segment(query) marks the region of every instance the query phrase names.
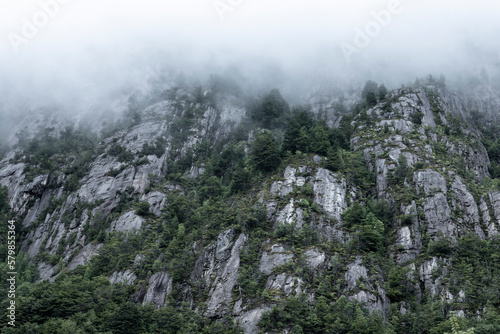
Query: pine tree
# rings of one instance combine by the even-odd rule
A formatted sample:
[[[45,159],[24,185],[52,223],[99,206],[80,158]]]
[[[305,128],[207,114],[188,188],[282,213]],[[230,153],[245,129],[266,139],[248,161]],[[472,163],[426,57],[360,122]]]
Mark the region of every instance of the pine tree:
[[[324,126],[323,126],[319,124],[313,129],[313,134],[314,140],[311,144],[311,151],[318,154],[325,156],[327,155],[328,150],[330,147],[330,142],[329,140],[327,131],[326,131]]]
[[[339,149],[334,149],[330,147],[327,151],[327,158],[324,164],[324,167],[334,172],[336,172],[342,169],[344,165],[344,163],[341,155]]]
[[[251,114],[252,119],[260,123],[261,126],[268,129],[273,128],[280,126],[278,119],[279,119],[285,115],[290,113],[290,108],[288,104],[281,94],[278,89],[272,89],[268,94],[263,97],[261,101],[256,104],[252,109]]]
[[[238,192],[247,190],[249,188],[251,181],[251,174],[247,167],[241,168],[235,171],[233,175],[232,180],[230,185],[231,193],[238,193]]]
[[[378,96],[379,100],[384,100],[386,96],[388,91],[387,90],[387,89],[384,84],[381,84],[379,87],[378,92]]]
[[[282,146],[282,150],[281,148],[282,153],[286,153],[288,151],[294,154],[297,149],[297,139],[299,136],[300,132],[300,128],[298,123],[296,119],[292,119],[289,123],[285,131]]]
[[[374,92],[368,92],[366,96],[366,101],[368,106],[371,107],[375,106],[377,103],[377,98]]]
[[[307,153],[309,152],[309,148],[310,140],[307,130],[305,127],[302,127],[299,132],[299,135],[297,139],[297,150],[301,151],[302,152]]]
[[[264,172],[268,172],[272,171],[279,165],[280,161],[280,157],[279,152],[278,145],[271,132],[269,131],[263,131],[256,139],[253,145],[251,153],[252,160],[257,170]]]

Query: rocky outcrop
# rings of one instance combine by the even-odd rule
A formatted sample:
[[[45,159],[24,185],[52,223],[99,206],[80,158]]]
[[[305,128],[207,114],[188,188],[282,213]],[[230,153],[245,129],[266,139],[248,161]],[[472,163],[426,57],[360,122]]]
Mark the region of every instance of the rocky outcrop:
[[[10,162],[21,151],[11,151],[0,163],[0,184],[9,187],[8,200],[26,232],[20,248],[34,259],[60,255],[59,263],[55,265],[41,261],[36,264],[42,279],[54,280],[61,270],[71,270],[91,260],[103,245],[95,242],[114,230],[128,242],[134,233],[159,232],[157,240],[145,239],[144,249],[129,255],[130,269],[115,271],[109,277],[109,282],[132,285],[137,289],[132,301],[163,308],[173,290],[178,300],[216,320],[232,313],[247,333],[257,333],[262,314],[289,297],[306,293],[309,301],[314,302],[317,285],[310,283],[327,277],[335,279],[344,294],[366,306],[371,311],[387,311],[391,303],[384,289],[388,273],[377,267],[366,253],[349,253],[360,233],[345,227],[342,221],[342,213],[356,200],[365,203],[368,210],[376,199],[384,202],[393,215],[392,221],[384,222],[387,260],[409,269],[417,300],[425,293],[444,300],[464,300],[464,291],[453,297],[448,286],[452,263],[450,259],[429,256],[427,246],[445,237],[453,243],[471,231],[484,240],[498,235],[500,230],[500,191],[486,191],[471,182],[479,182],[487,176],[489,161],[478,131],[465,122],[453,125],[454,117],[461,113],[465,117],[467,99],[454,95],[431,96],[426,88],[394,90],[385,99],[353,120],[352,148],[363,157],[370,171],[375,173],[376,188],[365,189],[343,169],[336,174],[321,167],[325,157],[302,154],[291,157],[282,175],[263,175],[255,178],[248,193],[225,197],[221,202],[237,209],[233,220],[225,225],[210,225],[210,233],[181,245],[194,259],[194,267],[188,267],[189,279],[176,283],[168,272],[162,271],[140,280],[149,269],[154,259],[164,260],[162,251],[173,237],[170,229],[177,209],[174,196],[182,193],[194,205],[197,197],[193,186],[215,167],[195,155],[174,178],[170,170],[208,140],[214,145],[223,144],[246,111],[221,95],[217,109],[190,100],[158,102],[138,112],[141,120],[102,139],[95,149],[95,154],[71,192],[67,186],[73,159],[61,164],[61,171],[32,176],[27,172],[28,163]],[[334,94],[325,99],[317,92],[310,96],[312,112],[335,128],[341,121],[342,98]],[[240,256],[249,246],[258,248],[252,264],[245,268],[259,284],[260,297],[239,289]],[[193,229],[202,234],[205,222],[204,209],[214,204],[207,201],[197,219],[179,219],[189,235]],[[259,216],[258,228],[250,227],[244,216],[260,204],[268,211]],[[149,202],[150,212],[140,217],[134,210],[138,202]],[[174,139],[176,120],[181,118],[190,126]],[[250,204],[241,210],[235,203],[240,195],[248,198]],[[344,94],[348,105],[358,100],[360,95]],[[279,235],[283,231],[290,232],[290,224],[295,226],[292,237]],[[259,240],[254,244],[247,241],[255,230]],[[116,146],[128,155],[120,157],[111,149]],[[166,177],[177,180],[182,186],[164,182]],[[240,143],[246,154],[250,152],[251,145]],[[348,252],[334,250],[340,242]],[[233,226],[222,232],[213,226]],[[344,156],[352,160],[353,152],[343,152]],[[462,133],[464,140],[452,132]],[[155,147],[157,142],[163,143],[160,149]],[[401,303],[399,310],[409,306]]]
[[[240,263],[239,253],[247,238],[244,234],[237,235],[235,230],[231,229],[225,231],[219,235],[216,242],[203,250],[196,260],[194,269],[191,275],[191,281],[196,282],[203,281],[208,292],[207,310],[205,315],[213,317],[217,315],[219,316],[227,313],[232,300],[232,291],[238,278],[238,271]]]
[[[257,325],[261,318],[263,314],[271,309],[270,307],[261,307],[240,313],[236,316],[236,320],[240,325],[243,328],[244,334],[256,334],[260,332],[260,328]]]
[[[111,230],[122,232],[137,231],[141,226],[145,219],[136,215],[134,211],[129,211],[122,215],[115,221],[112,222],[110,229]]]
[[[165,204],[166,200],[166,196],[164,193],[157,191],[153,191],[148,193],[141,196],[141,201],[145,201],[149,203],[150,205],[150,212],[151,212],[157,216],[161,216],[161,211],[163,208]]]
[[[304,177],[296,177],[296,172],[301,172],[301,173],[305,171],[306,167],[300,167],[299,170],[290,166],[287,166],[284,172],[284,181],[277,181],[272,184],[270,190],[271,194],[281,197],[284,197],[293,191],[294,185],[301,187],[305,184],[306,180]]]
[[[293,295],[298,295],[303,292],[303,287],[304,283],[303,280],[292,275],[285,273],[280,273],[280,274],[269,276],[266,283],[265,288],[269,290],[277,291],[282,293],[286,296]]]
[[[439,173],[433,170],[424,170],[422,171],[418,171],[414,174],[413,179],[415,184],[417,196],[418,195],[422,194],[426,196],[430,196],[438,192],[445,194],[447,193],[447,183],[445,177]]]
[[[79,265],[83,265],[87,263],[93,256],[97,254],[98,250],[104,245],[100,244],[95,244],[91,243],[82,248],[80,252],[75,256],[68,266],[68,270],[71,270],[75,268]]]
[[[348,269],[345,275],[345,279],[347,283],[347,286],[348,290],[352,290],[358,285],[358,281],[362,279],[366,280],[368,277],[368,272],[367,268],[363,265],[362,264],[362,259],[359,257],[357,257],[356,261],[352,263],[349,264],[347,269]]]
[[[377,284],[376,288],[373,283],[373,278],[369,276],[369,271],[362,263],[362,258],[358,256],[354,262],[348,264],[346,273],[345,274],[345,278],[347,285],[347,290],[352,292],[349,298],[356,300],[367,308],[370,312],[383,310],[387,310],[389,305],[389,300],[386,295],[385,290],[382,288],[383,284]],[[372,293],[377,290],[376,294]],[[380,278],[376,278],[378,282]]]
[[[117,272],[116,270],[109,278],[110,283],[113,284],[120,283],[128,285],[133,284],[137,278],[137,277],[130,269],[126,269],[128,270]]]
[[[420,267],[419,274],[420,272],[420,280],[424,283],[425,287],[425,291],[429,293],[431,297],[437,296],[444,296],[446,293],[446,289],[441,285],[443,279],[446,275],[448,271],[449,261],[441,258],[433,257],[433,258],[424,262]]]
[[[164,272],[159,272],[152,275],[149,280],[147,291],[145,295],[142,303],[144,304],[153,303],[158,308],[166,305],[166,297],[171,293],[172,289],[172,277],[168,273]]]
[[[347,203],[346,198],[347,188],[345,180],[337,176],[328,170],[320,168],[315,175],[313,187],[315,196],[314,201],[324,209],[328,216],[340,221],[341,221],[341,213],[347,209]]]
[[[286,224],[295,224],[297,228],[301,228],[304,222],[303,215],[303,210],[299,207],[295,207],[295,200],[292,198],[288,204],[278,213],[276,220],[277,223]]]
[[[313,270],[317,269],[324,264],[326,256],[324,252],[322,252],[316,248],[314,248],[307,250],[304,254],[305,260],[308,267]]]
[[[273,244],[268,251],[264,251],[260,260],[259,269],[262,272],[268,275],[272,273],[275,268],[285,264],[294,258],[293,254],[285,250],[283,246],[279,244]]]

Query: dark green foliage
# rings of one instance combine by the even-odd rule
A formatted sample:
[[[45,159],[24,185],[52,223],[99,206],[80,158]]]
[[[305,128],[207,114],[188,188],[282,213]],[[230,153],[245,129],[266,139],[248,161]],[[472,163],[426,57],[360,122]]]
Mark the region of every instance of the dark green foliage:
[[[330,143],[328,135],[328,128],[325,123],[316,125],[312,131],[313,135],[313,140],[310,146],[312,152],[325,156],[327,155],[327,152],[330,147]]]
[[[231,193],[237,193],[242,192],[248,190],[251,184],[252,179],[252,175],[248,168],[244,167],[244,168],[237,169],[233,175],[232,180],[230,186]]]
[[[374,95],[378,93],[379,87],[377,83],[371,80],[368,80],[365,84],[365,85],[362,91],[361,96],[363,99],[367,98],[367,97],[369,93],[373,93]],[[376,100],[376,96],[374,96],[375,98]]]
[[[143,201],[145,202],[141,202],[137,203],[137,207],[136,214],[140,216],[148,216],[151,214],[150,209],[150,203]]]
[[[257,137],[253,145],[251,153],[252,160],[257,170],[264,172],[270,172],[276,169],[280,162],[280,156],[277,142],[274,138],[272,133],[268,131],[262,131]]]
[[[328,169],[334,172],[336,172],[344,168],[344,162],[342,156],[340,152],[340,149],[335,149],[331,147],[329,147],[327,151],[327,158],[324,163],[324,168]]]
[[[425,167],[425,163],[423,162],[419,162],[415,163],[415,170],[419,170],[424,168]]]
[[[422,112],[418,111],[414,112],[412,112],[410,116],[410,120],[416,125],[421,125],[422,123],[422,119],[424,115]]]
[[[494,161],[490,164],[489,171],[492,177],[495,178],[500,178],[500,164]]]
[[[351,150],[350,143],[351,136],[353,132],[353,127],[351,123],[352,119],[352,115],[344,115],[341,120],[339,128],[335,128],[330,130],[329,137],[330,142],[333,147],[339,147],[345,150]]]
[[[451,253],[451,260],[454,269],[451,280],[452,292],[456,292],[461,288],[465,293],[466,298],[464,302],[471,311],[481,310],[488,303],[496,308],[500,307],[500,239],[497,235],[489,240],[482,240],[476,235],[469,234],[460,238]]]
[[[294,110],[295,116],[289,121],[285,130],[284,137],[281,150],[284,155],[287,151],[294,155],[297,150],[306,153],[315,153],[323,156],[327,156],[329,147],[350,149],[350,137],[352,130],[349,117],[343,117],[339,128],[330,129],[323,121],[315,121],[309,113],[303,108],[298,108]]]
[[[406,157],[402,154],[401,153],[398,159],[398,165],[394,172],[394,181],[398,184],[402,184],[408,175],[410,171],[408,166]]]
[[[255,114],[252,121],[247,119],[230,135],[217,143],[212,132],[193,147],[185,149],[185,140],[198,130],[197,122],[208,106],[215,108],[221,94],[233,94],[230,81],[214,78],[207,93],[200,86],[192,90],[184,88],[169,92],[177,103],[171,132],[173,148],[168,163],[168,186],[163,177],[151,178],[150,190],[166,191],[168,195],[160,217],[150,214],[148,202],[141,202],[133,188],[118,193],[120,204],[107,216],[95,209],[99,204],[77,203],[77,211],[65,214],[63,221],[67,229],[73,219],[81,220],[85,208],[92,223],[84,226],[83,232],[89,242],[104,244],[90,263],[67,273],[62,260],[65,247],[76,243],[76,233],[64,235],[54,255],[44,252],[35,259],[60,265],[61,273],[54,283],[34,282],[38,276],[35,264],[23,253],[18,256],[19,286],[19,326],[11,333],[95,333],[216,333],[233,334],[242,332],[234,323],[231,311],[224,319],[210,319],[203,316],[213,275],[193,282],[191,275],[196,261],[207,246],[212,245],[222,231],[231,228],[247,237],[239,253],[238,280],[232,292],[232,303],[241,299],[249,311],[262,306],[277,305],[261,319],[262,332],[278,333],[286,330],[297,333],[371,333],[440,334],[451,331],[450,310],[464,310],[466,316],[458,321],[461,329],[474,327],[477,333],[498,333],[500,299],[500,244],[497,237],[483,240],[473,235],[460,236],[454,244],[441,236],[429,236],[424,219],[419,218],[424,252],[403,266],[395,264],[395,257],[407,251],[394,244],[401,226],[412,226],[416,215],[423,216],[419,201],[417,212],[402,216],[400,198],[404,193],[391,194],[392,186],[386,189],[390,205],[376,199],[375,175],[367,167],[374,157],[349,147],[355,125],[369,125],[376,117],[367,113],[367,103],[356,104],[351,114],[336,107],[342,118],[338,128],[331,129],[302,107],[296,108],[290,121],[286,110],[272,109],[270,116]],[[349,203],[356,200],[342,215],[343,226],[326,215],[315,199],[313,180],[317,165],[310,163],[313,154],[322,155],[323,166],[345,179],[349,190],[355,187],[357,191],[345,200]],[[68,158],[46,146],[49,142],[60,146],[48,136],[42,145],[28,141],[19,144],[41,156],[31,174],[48,171],[57,172],[62,165],[67,191],[76,191],[89,163],[100,153],[87,149]],[[279,242],[295,259],[274,269],[273,275],[284,273],[302,281],[307,295],[286,296],[281,290],[265,289],[269,277],[259,270],[262,253]],[[165,307],[156,310],[155,306],[129,302],[147,287],[151,274],[166,271],[173,279],[172,290]],[[430,299],[419,276],[419,267],[432,256],[437,257],[438,265],[432,278],[443,275],[438,281],[456,297],[463,290],[466,296],[449,303],[438,296]],[[304,186],[294,185],[290,194],[281,198],[267,191],[273,182],[282,181],[281,158],[292,167],[308,165],[308,170],[295,176],[308,179]],[[376,313],[371,314],[347,297],[364,290],[379,297],[379,286],[384,288],[391,304],[384,317]],[[268,219],[268,203],[276,200],[277,210],[282,210],[293,197],[296,208],[303,210],[304,224],[299,228],[293,224],[276,224]],[[111,223],[128,209],[148,219],[140,230],[126,235],[107,231]],[[124,169],[148,161],[135,159],[116,139],[108,153],[127,163],[107,175],[116,176]],[[359,254],[369,276],[358,279],[355,288],[347,293],[346,271]],[[131,268],[138,277],[134,286],[109,285],[109,274]],[[365,98],[373,104],[379,99],[390,105],[385,86],[366,85]],[[163,155],[168,136],[160,135],[153,145],[145,144],[139,155]],[[497,133],[484,136],[491,162],[490,171],[498,167]],[[347,242],[325,240],[319,223],[343,229]],[[304,252],[314,248],[325,253],[325,262],[313,270],[307,264]],[[392,182],[400,184],[411,177],[411,170],[401,155]],[[56,210],[60,209],[64,199],[51,202],[33,225],[37,226]],[[0,188],[0,219],[5,222],[9,213],[6,188]],[[282,104],[278,95],[270,93],[255,106],[263,108]],[[460,134],[459,122],[449,119],[449,128],[438,125],[438,130],[455,137]],[[0,285],[4,291],[7,271],[4,261],[0,261]],[[433,146],[442,159],[448,151],[443,141]],[[436,114],[442,115],[438,97],[429,92]],[[206,170],[195,178],[187,177],[193,165]],[[256,137],[247,157],[245,151],[250,132]],[[5,224],[0,226],[0,247],[4,246]],[[411,114],[414,124],[421,122],[422,115]],[[465,166],[464,162],[452,160],[450,166]],[[279,153],[276,138],[284,140]],[[436,162],[429,158],[429,168],[434,168]],[[257,126],[276,130],[262,132]],[[453,264],[447,270],[441,261]],[[1,317],[0,327],[5,327],[5,317]],[[425,164],[415,164],[415,169],[424,168]],[[5,310],[5,295],[0,306]],[[192,305],[182,303],[192,298]],[[298,151],[312,154],[294,154]]]
[[[201,183],[201,187],[199,191],[200,200],[203,201],[207,199],[214,199],[222,195],[222,191],[223,189],[221,185],[220,180],[215,176],[211,176],[211,177],[204,179]]]
[[[490,145],[488,147],[488,154],[491,160],[498,161],[500,161],[500,139],[498,139]]]
[[[391,302],[396,303],[403,301],[407,301],[413,299],[415,295],[415,285],[418,281],[415,279],[414,274],[409,267],[394,266],[388,275],[387,281],[385,286],[388,296],[391,300]]]
[[[363,152],[356,152],[349,155],[346,165],[348,169],[347,177],[357,186],[366,191],[371,190],[375,185],[376,178],[374,173],[368,169],[366,161]]]
[[[0,214],[6,214],[9,208],[8,197],[8,188],[5,186],[0,186]]]
[[[134,160],[134,155],[124,147],[117,144],[114,144],[107,152],[109,155],[117,157],[118,161],[123,162],[130,162]]]
[[[344,295],[332,303],[328,303],[327,299],[323,297],[319,297],[315,305],[308,302],[305,295],[301,295],[297,297],[293,296],[286,299],[281,304],[263,315],[259,324],[264,331],[276,331],[286,328],[291,328],[302,333],[326,333],[371,334],[384,333],[384,329],[382,318],[376,314],[370,315],[362,311],[361,307],[355,302],[349,301]]]
[[[143,150],[139,153],[139,157],[141,157],[149,155],[156,155],[159,159],[165,152],[167,141],[162,137],[158,137],[160,138],[157,138],[154,145],[149,145],[148,143],[144,143],[142,149]]]
[[[226,179],[230,180],[233,173],[241,169],[244,163],[245,154],[243,145],[237,145],[231,142],[222,150],[222,153],[218,152],[216,147],[213,161],[214,169],[214,174],[218,177],[226,177]]]
[[[376,105],[377,103],[377,98],[374,92],[368,92],[366,96],[366,102],[368,107],[372,107]]]
[[[446,257],[450,255],[452,251],[452,248],[451,243],[449,239],[442,237],[444,238],[441,238],[436,241],[430,241],[428,247],[427,253],[432,256],[441,256]]]
[[[410,226],[412,225],[414,216],[412,215],[402,215],[400,216],[401,224],[404,226]]]
[[[366,209],[360,202],[356,201],[355,203],[342,213],[342,217],[344,224],[345,228],[351,228],[357,225],[361,225],[366,217],[367,213]]]
[[[23,150],[25,155],[23,162],[27,163],[24,171],[29,181],[39,175],[57,172],[64,167],[70,166],[65,174],[75,174],[77,178],[81,178],[87,171],[96,142],[96,136],[89,129],[83,128],[76,130],[71,126],[67,126],[64,130],[57,134],[53,128],[40,129],[31,139],[25,128],[17,134],[18,140],[17,146]]]
[[[312,141],[310,137],[309,136],[307,129],[303,126],[299,131],[298,138],[297,136],[296,143],[296,148],[297,150],[305,153],[309,153],[310,151],[310,146]]]
[[[384,234],[385,230],[384,226],[382,222],[376,218],[374,214],[370,212],[366,217],[362,223],[362,225],[357,227],[356,232],[354,241],[359,250],[366,252],[382,252],[384,244]]]
[[[257,238],[252,238],[249,242],[249,246],[240,255],[240,269],[238,279],[238,290],[248,298],[256,299],[261,295],[266,279],[266,277],[258,270],[260,255],[260,240]]]
[[[304,148],[308,149],[309,143],[309,130],[313,127],[314,121],[309,113],[305,109],[301,108],[295,108],[293,112],[294,116],[287,124],[284,135],[281,152],[285,153],[288,151],[293,154],[298,150],[305,152]],[[302,136],[302,137],[299,144],[299,137]]]
[[[128,302],[120,304],[120,305],[110,318],[108,329],[114,333],[127,334],[133,334],[140,333],[143,328],[143,326],[138,308],[134,303]]]
[[[386,229],[384,222],[378,218],[376,214],[368,210],[360,202],[356,202],[343,213],[342,214],[342,218],[344,223],[344,227],[354,232],[353,246],[358,250],[364,252],[382,252],[384,244],[384,237]],[[387,219],[384,214],[382,217]]]
[[[251,107],[250,114],[252,119],[263,128],[271,129],[283,126],[284,121],[283,118],[290,113],[290,108],[287,102],[281,95],[280,91],[277,89],[273,89]]]
[[[103,276],[99,276],[92,278],[87,277],[85,267],[80,267],[70,274],[64,273],[59,276],[53,284],[47,281],[36,283],[25,283],[18,289],[16,299],[16,326],[8,332],[4,315],[0,321],[2,332],[18,334],[44,334],[127,333],[144,333],[179,334],[198,333],[209,334],[216,333],[241,334],[242,332],[231,319],[222,319],[216,322],[204,317],[185,305],[174,306],[170,304],[159,309],[149,305],[144,306],[129,302],[129,296],[134,290],[120,284],[110,285],[108,278]],[[2,309],[7,305],[2,301]]]
[[[317,233],[310,226],[306,225],[299,229],[293,224],[280,224],[275,227],[273,235],[274,238],[283,242],[293,247],[305,247],[313,245],[317,243],[319,239]]]
[[[388,91],[384,84],[381,84],[378,89],[378,96],[379,100],[383,100],[385,99],[388,92]]]
[[[99,249],[98,254],[92,260],[89,268],[91,277],[110,274],[116,270],[121,270],[126,267],[133,261],[133,256],[135,251],[140,248],[140,236],[129,237],[125,243],[125,236],[121,234],[112,234],[106,241],[105,245]]]

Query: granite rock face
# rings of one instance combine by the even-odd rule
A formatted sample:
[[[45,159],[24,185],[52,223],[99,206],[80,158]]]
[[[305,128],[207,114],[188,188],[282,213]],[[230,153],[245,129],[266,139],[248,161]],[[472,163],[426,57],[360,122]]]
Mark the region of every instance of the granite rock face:
[[[347,209],[346,197],[347,193],[347,188],[345,180],[337,177],[336,175],[325,169],[319,168],[313,181],[314,183],[313,188],[315,196],[315,202],[323,208],[329,217],[335,218],[338,222],[342,220],[340,214]]]
[[[133,302],[165,307],[170,295],[181,295],[180,300],[207,317],[218,320],[230,314],[239,322],[246,334],[259,333],[258,323],[264,313],[286,298],[303,294],[313,303],[317,298],[314,285],[309,282],[330,273],[338,279],[346,296],[361,303],[371,312],[381,311],[386,316],[391,303],[385,288],[388,275],[365,256],[353,253],[341,260],[326,244],[350,247],[359,236],[343,224],[342,214],[357,200],[369,207],[366,198],[370,196],[385,204],[395,217],[385,227],[392,244],[385,250],[389,259],[408,271],[418,300],[425,294],[444,300],[464,300],[464,291],[451,295],[448,278],[453,269],[450,259],[432,255],[421,257],[430,243],[446,239],[453,246],[460,237],[472,233],[484,240],[500,234],[500,192],[495,190],[482,191],[477,185],[487,179],[490,162],[479,132],[467,122],[471,105],[483,111],[488,122],[496,121],[495,111],[500,107],[500,98],[492,98],[489,103],[480,100],[489,94],[484,87],[467,96],[441,91],[434,97],[424,89],[401,89],[390,92],[385,100],[366,111],[367,122],[353,119],[352,149],[361,154],[369,171],[374,173],[374,187],[367,192],[351,178],[348,171],[333,172],[323,168],[325,157],[307,155],[291,158],[288,166],[280,166],[276,174],[263,176],[245,196],[251,203],[251,209],[262,208],[263,217],[259,223],[267,228],[265,236],[258,241],[252,264],[242,264],[241,255],[250,249],[254,238],[241,215],[206,238],[185,241],[191,257],[187,280],[177,283],[167,266],[148,270],[148,261],[166,258],[162,250],[152,256],[146,251],[130,255],[130,268],[107,273],[111,284],[126,284],[135,287]],[[224,144],[247,111],[232,100],[222,100],[217,110],[193,101],[159,101],[138,112],[141,120],[103,138],[96,146],[95,152],[75,190],[67,190],[69,176],[61,172],[31,176],[26,173],[27,163],[15,159],[21,152],[17,149],[10,152],[0,161],[0,184],[8,187],[8,204],[17,214],[26,233],[20,248],[33,259],[61,255],[61,266],[40,260],[37,264],[41,280],[54,280],[62,268],[69,271],[90,261],[104,245],[106,234],[122,234],[125,242],[151,228],[171,228],[169,218],[165,214],[178,196],[196,197],[186,184],[200,182],[213,166],[195,160],[179,178],[179,184],[163,181],[180,157],[199,148],[208,139]],[[332,127],[338,127],[343,117],[339,110],[342,102],[348,107],[359,100],[359,94],[326,91],[319,87],[307,96],[312,112]],[[261,289],[272,297],[256,303],[239,291],[240,273],[251,270]],[[68,123],[37,118],[37,122],[28,122],[28,131],[35,133],[38,126],[53,126],[52,133],[57,136]],[[173,139],[176,118],[189,119],[190,126],[179,143]],[[154,147],[159,140],[164,146],[154,154],[144,153],[144,147]],[[137,214],[137,202],[149,202],[149,212]],[[115,156],[112,149],[118,147],[128,153],[127,158]],[[251,142],[241,144],[247,155],[250,151],[252,134],[248,134]],[[102,227],[104,238],[88,232]],[[226,204],[230,206],[242,198],[230,197]],[[157,238],[154,247],[170,241]],[[73,168],[71,159],[63,170]],[[186,117],[185,110],[197,115]],[[304,236],[317,238],[312,243]],[[203,305],[196,298],[203,295]]]
[[[283,265],[292,260],[294,256],[287,251],[282,245],[278,244],[274,244],[269,251],[264,251],[260,260],[259,271],[269,275],[273,272],[273,269],[279,266]]]
[[[0,184],[9,187],[9,204],[23,219],[22,226],[30,231],[22,242],[21,250],[28,253],[32,258],[41,253],[55,254],[61,242],[67,240],[75,240],[71,245],[67,245],[63,251],[63,258],[68,268],[73,269],[79,264],[86,264],[96,253],[96,248],[86,234],[87,229],[110,216],[124,202],[124,198],[137,198],[150,204],[150,212],[159,217],[165,205],[168,194],[182,192],[181,188],[175,185],[147,192],[150,185],[163,177],[169,166],[169,157],[172,149],[170,132],[173,126],[174,114],[179,112],[179,106],[171,100],[159,102],[139,111],[140,121],[128,127],[103,138],[96,146],[96,154],[89,163],[86,173],[78,181],[77,191],[69,192],[64,188],[69,177],[63,173],[55,173],[39,175],[31,179],[25,175],[26,163],[10,163],[20,151],[14,150],[6,155],[0,162]],[[223,109],[218,111],[198,104],[184,104],[182,108],[199,110],[201,115],[192,126],[191,134],[179,150],[184,153],[192,146],[197,144],[209,132],[215,132],[215,139],[227,136],[243,117],[246,111],[225,100]],[[44,116],[25,120],[25,132],[35,134],[40,129],[48,128],[52,136],[58,137],[67,126],[79,127],[63,117],[54,117],[49,119]],[[136,215],[132,210],[117,216],[106,231],[128,232],[138,231],[145,219]],[[166,143],[164,151],[147,155],[141,153],[146,145],[153,146],[160,139]],[[110,153],[116,146],[129,154],[128,162]],[[76,159],[69,157],[67,163],[69,168]],[[50,271],[45,270],[41,278],[46,278]],[[85,205],[87,209],[80,213],[79,208]],[[50,206],[55,201],[60,202],[58,206]],[[200,168],[198,176],[204,172]]]
[[[130,269],[126,269],[128,270],[117,272],[115,271],[109,278],[110,283],[112,284],[121,283],[129,285],[134,283],[137,278],[137,277]]]
[[[164,272],[159,272],[152,275],[149,280],[147,291],[142,303],[144,304],[153,303],[158,308],[166,305],[166,297],[171,293],[172,289],[172,277],[168,273]]]
[[[232,299],[231,293],[237,281],[240,262],[239,252],[248,238],[243,234],[237,235],[235,230],[230,229],[225,231],[218,236],[216,242],[203,250],[196,260],[194,269],[191,275],[191,281],[196,282],[203,281],[205,287],[208,291],[207,314],[209,316],[223,315],[228,313],[228,307]]]

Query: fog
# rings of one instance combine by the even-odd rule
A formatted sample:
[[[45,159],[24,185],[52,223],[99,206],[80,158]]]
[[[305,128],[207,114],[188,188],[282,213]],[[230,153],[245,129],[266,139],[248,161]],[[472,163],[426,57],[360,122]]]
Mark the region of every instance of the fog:
[[[35,109],[44,105],[57,105],[70,112],[105,104],[117,96],[137,89],[151,78],[183,74],[203,84],[210,74],[232,74],[248,92],[254,93],[275,87],[282,89],[285,96],[292,99],[298,89],[306,90],[315,84],[344,85],[363,82],[370,79],[385,83],[389,87],[396,87],[428,74],[445,75],[449,86],[479,75],[482,67],[493,81],[500,78],[499,39],[497,35],[500,30],[500,3],[492,0],[463,1],[393,0],[362,0],[349,2],[345,0],[273,0],[32,0],[0,0],[0,107],[4,117],[3,125],[10,116]]]

